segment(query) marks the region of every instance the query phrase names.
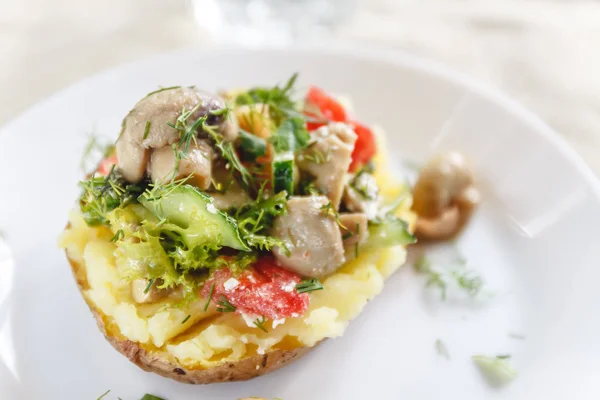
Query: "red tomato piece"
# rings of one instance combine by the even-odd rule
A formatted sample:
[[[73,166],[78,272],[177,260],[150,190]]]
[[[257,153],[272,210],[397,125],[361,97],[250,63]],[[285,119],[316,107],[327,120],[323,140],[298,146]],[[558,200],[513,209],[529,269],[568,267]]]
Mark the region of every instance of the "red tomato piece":
[[[308,91],[305,99],[306,103],[305,115],[319,119],[323,119],[323,122],[307,122],[307,128],[309,131],[314,130],[321,126],[326,125],[327,121],[346,122],[348,119],[346,112],[342,105],[334,98],[318,87],[311,86]]]
[[[117,164],[117,155],[113,155],[106,158],[101,161],[98,167],[97,172],[102,175],[107,176],[110,172],[113,166]]]
[[[348,171],[352,172],[355,171],[370,161],[376,152],[376,143],[374,134],[368,127],[358,122],[353,121],[354,130],[357,135],[357,139],[352,155],[352,161]]]
[[[309,307],[309,297],[307,293],[299,294],[294,287],[302,280],[299,275],[279,267],[271,257],[265,257],[258,260],[256,264],[238,276],[230,280],[232,275],[229,269],[225,268],[216,271],[210,279],[206,281],[200,293],[207,298],[214,283],[212,299],[213,303],[218,303],[222,295],[236,308],[235,312],[265,317],[273,320],[303,315]]]

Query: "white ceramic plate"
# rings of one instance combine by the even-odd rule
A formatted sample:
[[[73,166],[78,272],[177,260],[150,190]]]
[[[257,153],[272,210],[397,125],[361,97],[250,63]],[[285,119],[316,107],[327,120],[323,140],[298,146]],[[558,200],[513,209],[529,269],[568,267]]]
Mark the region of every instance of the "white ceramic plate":
[[[345,50],[327,51],[300,49],[292,51],[193,51],[170,54],[117,68],[72,86],[27,111],[0,132],[0,226],[12,251],[14,262],[0,249],[0,391],[2,399],[94,399],[110,388],[108,399],[136,400],[148,392],[173,400],[198,399],[234,399],[247,396],[279,397],[285,400],[318,399],[520,399],[597,399],[600,395],[600,289],[600,245],[600,184],[590,171],[566,144],[542,122],[516,104],[446,69],[409,56]],[[63,253],[57,249],[56,240],[78,193],[79,161],[89,131],[116,138],[121,119],[139,97],[161,85],[195,84],[210,90],[282,81],[299,70],[302,84],[312,83],[352,97],[357,115],[363,122],[381,124],[388,132],[390,149],[397,158],[418,161],[439,149],[456,148],[472,158],[486,199],[472,224],[457,243],[470,265],[487,283],[482,300],[454,299],[443,302],[424,289],[424,280],[406,267],[389,280],[383,293],[369,304],[343,337],[328,341],[303,359],[282,370],[248,382],[191,387],[140,370],[111,348],[101,335],[78,292]],[[510,353],[519,376],[510,385],[491,389],[471,362],[472,354]],[[450,354],[450,361],[435,352],[435,339],[442,339]],[[510,334],[525,335],[519,341]]]

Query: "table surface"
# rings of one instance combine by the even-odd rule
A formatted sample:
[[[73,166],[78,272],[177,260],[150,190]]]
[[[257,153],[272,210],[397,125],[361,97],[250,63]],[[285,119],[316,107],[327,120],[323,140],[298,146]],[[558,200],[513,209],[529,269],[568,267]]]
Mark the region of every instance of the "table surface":
[[[600,39],[600,2],[571,0],[461,0],[359,0],[355,14],[334,32],[334,39],[363,43],[372,43],[417,54],[438,61],[497,87],[538,114],[566,138],[596,172],[600,172],[600,158],[595,156],[600,148],[600,57],[596,49]],[[200,30],[193,18],[189,0],[105,0],[101,2],[69,0],[0,0],[0,76],[0,124],[5,123],[27,107],[65,86],[89,75],[124,62],[179,48],[213,45],[215,39]]]

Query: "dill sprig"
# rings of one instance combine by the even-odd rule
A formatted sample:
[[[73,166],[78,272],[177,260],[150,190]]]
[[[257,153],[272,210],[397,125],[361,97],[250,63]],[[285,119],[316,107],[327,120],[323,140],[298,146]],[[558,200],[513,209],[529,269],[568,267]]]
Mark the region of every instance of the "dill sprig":
[[[185,324],[191,317],[191,315],[189,314],[182,320],[181,324]]]
[[[309,280],[305,280],[299,283],[295,286],[297,293],[301,294],[319,290],[323,290],[323,286],[317,278],[313,278]]]
[[[108,213],[118,207],[123,207],[135,200],[144,190],[145,182],[139,185],[127,183],[118,170],[113,166],[107,176],[99,176],[93,175],[87,180],[80,182],[83,191],[80,197],[80,205],[83,217],[89,226],[94,226],[108,223],[107,216]]]
[[[212,298],[214,293],[215,284],[213,281],[211,288],[209,292],[209,295],[203,309],[203,310],[205,313],[208,309],[208,307]]]
[[[121,229],[119,229],[110,240],[110,241],[114,243],[124,238],[124,231]]]
[[[306,118],[297,110],[296,103],[292,98],[294,87],[298,74],[294,73],[283,86],[277,85],[271,88],[261,87],[254,87],[238,95],[235,100],[235,104],[238,105],[264,104],[269,106],[269,116],[276,124],[280,124],[283,119],[288,118]]]
[[[437,287],[440,291],[442,300],[446,301],[448,285],[450,281],[454,281],[457,287],[465,291],[471,297],[477,296],[483,287],[484,283],[481,277],[474,275],[472,271],[460,269],[443,272],[439,271],[434,268],[430,259],[423,254],[414,262],[414,267],[416,272],[427,276],[426,287],[432,286]]]
[[[286,208],[287,197],[285,192],[281,192],[269,198],[265,198],[265,192],[266,182],[264,182],[260,189],[254,202],[245,205],[239,208],[233,216],[236,220],[242,237],[249,246],[265,251],[271,250],[274,246],[287,251],[287,249],[283,241],[272,236],[267,235],[266,232],[272,227],[274,220],[277,216],[285,214]]]
[[[236,311],[236,307],[232,305],[229,301],[224,295],[220,295],[218,302],[217,300],[217,305],[218,305],[216,309],[218,312],[224,312],[222,313],[229,312],[234,312]]]
[[[340,228],[345,229],[347,229],[341,222],[339,213],[333,205],[331,201],[329,201],[329,202],[321,207],[320,208],[321,211],[326,215],[333,218]]]
[[[266,318],[263,316],[262,316],[253,321],[253,323],[256,327],[260,329],[266,333],[268,333],[268,331],[265,326]]]

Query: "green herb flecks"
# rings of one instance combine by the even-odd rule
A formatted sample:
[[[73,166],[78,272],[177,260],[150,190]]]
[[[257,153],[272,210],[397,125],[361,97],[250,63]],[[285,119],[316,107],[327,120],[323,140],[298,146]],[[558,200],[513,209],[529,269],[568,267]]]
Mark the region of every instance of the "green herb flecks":
[[[188,314],[182,321],[181,324],[185,324],[191,317],[192,316]]]
[[[101,400],[102,399],[109,394],[111,390],[110,389],[108,390],[98,397],[97,400]]]
[[[446,271],[441,271],[434,268],[431,261],[426,255],[422,254],[414,263],[415,272],[427,276],[426,286],[432,286],[437,287],[440,291],[442,300],[446,300],[448,286],[450,282],[454,282],[455,286],[466,292],[470,297],[474,297],[478,295],[482,288],[484,283],[481,277],[474,275],[472,271],[461,269]]]
[[[332,151],[329,147],[325,153],[315,149],[307,151],[302,154],[302,157],[306,160],[315,164],[319,165],[327,163],[331,160]]]
[[[222,313],[230,312],[234,312],[236,311],[236,307],[232,305],[224,295],[220,295],[219,300],[217,303],[218,306],[216,310],[219,312],[224,312]]]
[[[227,163],[228,167],[236,174],[242,186],[247,190],[248,190],[254,187],[254,178],[240,160],[232,142],[226,141],[221,133],[217,132],[216,128],[207,124],[205,119],[202,123],[202,130],[210,136],[214,142],[214,146],[219,150],[221,156]],[[214,111],[211,115],[216,115]]]
[[[329,202],[321,207],[320,208],[321,211],[326,215],[333,218],[340,228],[347,230],[347,229],[341,222],[339,213],[333,205],[331,201],[329,201]]]
[[[143,137],[144,141],[148,136],[150,131],[151,123],[150,121],[147,121],[145,127]]]
[[[285,214],[287,198],[285,192],[281,192],[269,198],[264,197],[266,181],[259,190],[255,201],[239,208],[233,215],[238,224],[239,229],[242,237],[249,246],[264,251],[268,251],[275,247],[286,249],[285,244],[281,240],[266,234],[273,224],[274,220],[277,216]]]
[[[147,94],[146,97],[148,97],[157,93],[159,93],[165,91],[174,89],[181,88],[181,86],[173,86],[169,87],[162,87],[158,89]]]
[[[84,220],[91,226],[95,226],[107,223],[107,217],[108,213],[118,207],[123,207],[135,200],[145,189],[144,184],[129,184],[122,176],[114,166],[107,176],[99,176],[93,175],[87,180],[80,182],[83,192],[80,198],[80,206]]]
[[[124,235],[124,231],[121,229],[119,229],[110,240],[110,241],[114,243],[122,239],[123,239]]]
[[[265,326],[266,319],[263,315],[262,317],[258,318],[252,322],[258,328],[266,333],[268,333],[268,331]]]
[[[212,283],[211,288],[209,292],[209,295],[204,306],[203,311],[206,312],[207,312],[209,305],[214,293],[215,283]]]
[[[475,355],[471,357],[488,383],[493,386],[500,386],[509,383],[517,377],[517,372],[511,367],[509,360],[511,355],[500,355],[493,357],[482,355]]]
[[[97,168],[98,164],[101,160],[110,156],[115,152],[115,144],[109,143],[107,139],[94,134],[89,134],[88,141],[85,146],[80,162],[81,170],[85,173],[91,172]]]
[[[295,74],[282,86],[277,85],[271,88],[259,87],[252,88],[245,92],[239,94],[235,100],[236,105],[264,104],[269,106],[269,114],[271,118],[276,124],[280,124],[283,119],[288,118],[302,117],[302,115],[297,109],[296,103],[292,98],[294,85],[297,78],[297,74]]]
[[[435,347],[438,354],[449,360],[450,358],[450,356],[446,346],[445,345],[441,340],[442,339],[437,339],[435,342]]]
[[[323,286],[317,278],[313,278],[309,280],[305,280],[297,284],[295,288],[296,288],[297,293],[301,294],[319,290],[323,290]]]
[[[145,294],[147,294],[150,290],[155,281],[155,278],[150,278],[152,279],[149,279],[147,284],[143,292]]]

